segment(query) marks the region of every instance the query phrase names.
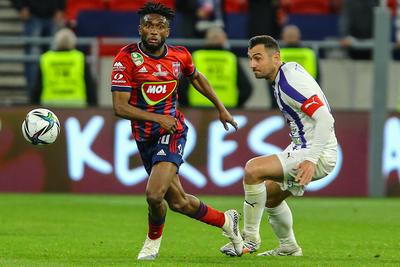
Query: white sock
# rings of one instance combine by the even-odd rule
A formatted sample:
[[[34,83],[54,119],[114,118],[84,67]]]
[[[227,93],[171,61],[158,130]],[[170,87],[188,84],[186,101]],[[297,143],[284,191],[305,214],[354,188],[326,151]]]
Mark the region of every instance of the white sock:
[[[256,185],[250,185],[244,184],[245,197],[244,208],[243,206],[244,214],[244,232],[246,236],[251,240],[255,241],[260,239],[259,230],[260,224],[265,206],[267,194],[264,182]]]
[[[275,234],[279,240],[281,246],[294,246],[292,245],[298,246],[294,235],[293,228],[293,220],[291,211],[285,200],[281,204],[274,208],[266,208],[269,215],[269,221]]]

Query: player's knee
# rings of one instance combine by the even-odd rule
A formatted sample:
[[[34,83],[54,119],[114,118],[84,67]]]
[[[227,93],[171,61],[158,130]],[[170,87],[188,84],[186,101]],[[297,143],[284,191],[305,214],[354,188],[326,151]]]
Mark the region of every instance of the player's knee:
[[[244,182],[247,184],[252,184],[257,182],[258,178],[256,172],[256,167],[253,161],[251,160],[250,160],[246,163],[244,171]]]
[[[189,202],[185,199],[180,199],[182,200],[173,201],[169,203],[169,207],[172,211],[181,213],[185,213],[186,207],[187,207]]]
[[[268,197],[270,196],[267,197],[266,206],[268,208],[274,208],[281,204],[283,200],[284,199],[281,199],[277,197]]]
[[[288,191],[280,191],[280,189],[276,189],[280,192],[268,191],[266,205],[267,208],[274,208],[280,205],[287,197],[291,196],[291,193]],[[276,186],[278,185],[274,185]],[[274,187],[276,188],[278,187]]]
[[[160,192],[158,192],[146,191],[146,199],[149,205],[152,206],[160,206],[162,204],[163,200],[163,194]]]

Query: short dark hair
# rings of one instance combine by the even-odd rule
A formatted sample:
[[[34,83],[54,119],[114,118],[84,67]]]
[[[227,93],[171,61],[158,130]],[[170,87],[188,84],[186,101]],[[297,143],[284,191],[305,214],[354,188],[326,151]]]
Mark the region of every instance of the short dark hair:
[[[175,15],[175,13],[173,10],[158,2],[147,2],[143,7],[139,9],[138,14],[140,15],[141,19],[146,15],[149,14],[158,14],[165,17],[169,22],[172,21]]]
[[[255,36],[250,39],[249,42],[249,49],[250,49],[257,45],[262,44],[264,45],[264,47],[270,50],[278,52],[280,49],[278,42],[272,37],[268,35],[258,35],[260,36]]]

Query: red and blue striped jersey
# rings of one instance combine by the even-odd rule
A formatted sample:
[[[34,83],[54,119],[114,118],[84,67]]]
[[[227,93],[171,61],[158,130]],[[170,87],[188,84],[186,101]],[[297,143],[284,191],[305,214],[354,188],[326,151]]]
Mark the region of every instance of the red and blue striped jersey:
[[[145,53],[141,48],[141,43],[133,43],[122,48],[115,58],[113,63],[112,80],[112,91],[122,91],[131,93],[129,104],[148,112],[152,112],[171,116],[177,118],[178,123],[177,128],[178,133],[184,130],[184,118],[182,113],[176,109],[178,80],[181,74],[188,77],[195,73],[195,69],[191,55],[185,47],[165,45],[164,53],[158,57]],[[151,137],[165,134],[166,132],[158,123],[154,123],[150,121],[142,121],[132,120],[131,122],[133,137],[138,141],[146,141]]]

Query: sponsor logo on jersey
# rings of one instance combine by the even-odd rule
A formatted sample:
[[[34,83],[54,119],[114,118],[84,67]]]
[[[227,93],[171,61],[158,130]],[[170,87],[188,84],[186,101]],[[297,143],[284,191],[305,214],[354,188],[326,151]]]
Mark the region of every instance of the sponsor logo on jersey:
[[[318,102],[313,99],[315,98],[312,98],[310,103],[309,101],[308,103],[304,105],[305,109],[308,109],[311,105],[316,104],[318,104]]]
[[[119,73],[117,73],[114,75],[114,79],[117,80],[121,80],[123,78],[123,74]]]
[[[181,144],[179,144],[178,147],[178,154],[181,156],[183,156],[183,149]]]
[[[112,82],[115,83],[126,83],[126,79],[125,81],[124,76],[122,73],[116,73],[113,77],[113,78]]]
[[[311,117],[315,111],[319,108],[324,105],[324,104],[317,95],[313,95],[302,104],[301,109],[301,110],[309,116]]]
[[[162,71],[162,66],[161,64],[157,64],[156,67],[157,67],[157,71],[152,74],[154,76],[159,77],[163,76],[164,77],[168,75],[168,72],[166,71]]]
[[[127,68],[120,62],[118,61],[114,63],[113,67],[113,71],[123,71]]]
[[[172,62],[172,71],[175,78],[178,78],[180,71],[180,62]]]
[[[177,81],[175,80],[171,80],[173,81],[159,82],[146,82],[142,84],[141,88],[142,94],[146,102],[150,105],[154,105],[160,102],[168,97],[175,89],[177,85]]]
[[[138,72],[141,73],[147,73],[148,72],[146,68],[145,67],[144,65],[141,69],[140,68]]]
[[[131,52],[131,56],[133,63],[137,66],[139,66],[143,64],[144,63],[144,59],[141,54],[137,52],[133,52],[132,54]]]

